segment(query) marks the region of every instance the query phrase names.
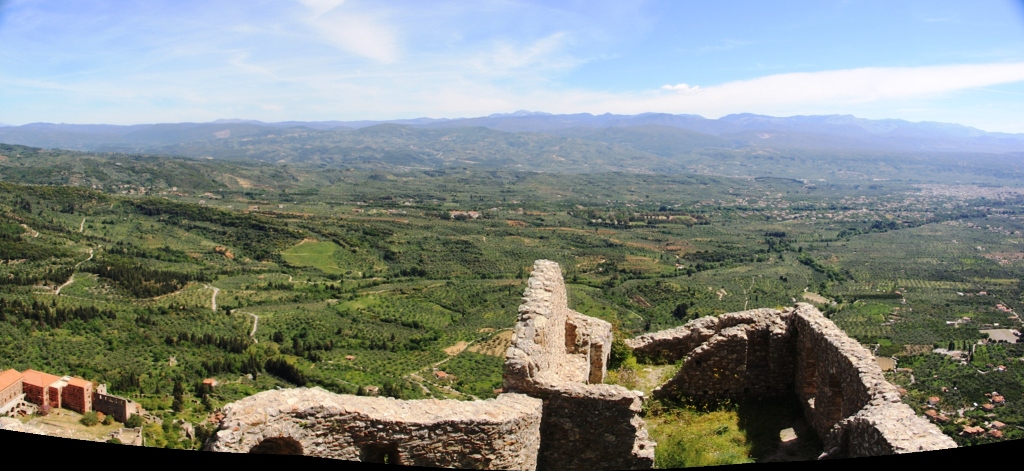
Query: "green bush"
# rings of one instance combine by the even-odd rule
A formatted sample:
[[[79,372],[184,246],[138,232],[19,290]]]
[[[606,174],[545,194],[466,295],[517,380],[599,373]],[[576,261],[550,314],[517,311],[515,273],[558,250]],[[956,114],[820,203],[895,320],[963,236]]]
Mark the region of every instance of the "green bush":
[[[94,410],[89,412],[86,412],[80,420],[80,423],[84,425],[89,427],[97,425],[99,423],[99,419],[97,414]]]
[[[135,428],[142,427],[145,422],[142,416],[137,414],[133,414],[127,419],[125,423],[125,427],[130,428]]]

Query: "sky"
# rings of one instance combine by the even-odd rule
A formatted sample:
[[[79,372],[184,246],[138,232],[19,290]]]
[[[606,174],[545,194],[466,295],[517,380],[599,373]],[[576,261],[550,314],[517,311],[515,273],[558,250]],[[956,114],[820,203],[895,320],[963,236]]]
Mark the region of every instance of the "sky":
[[[990,131],[1024,133],[1024,0],[926,1],[578,1],[312,0],[236,1],[0,0],[0,123],[18,125],[33,122],[132,124],[166,122],[201,122],[231,118],[284,121],[470,117],[526,110],[554,113],[631,114],[659,112],[717,118],[735,112],[776,116],[850,114],[864,118],[958,123]]]

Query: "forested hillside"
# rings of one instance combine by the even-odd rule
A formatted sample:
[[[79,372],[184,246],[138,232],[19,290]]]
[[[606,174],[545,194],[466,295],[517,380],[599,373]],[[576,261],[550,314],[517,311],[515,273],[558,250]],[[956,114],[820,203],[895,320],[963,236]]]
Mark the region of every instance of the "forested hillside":
[[[901,374],[891,377],[908,390],[905,401],[920,409],[928,396],[941,395],[951,415],[964,408],[967,424],[991,419],[973,408],[993,389],[1013,397],[1024,371],[1016,347],[994,343],[973,347],[992,329],[1020,328],[1024,194],[1023,188],[902,181],[740,178],[703,174],[584,173],[562,174],[466,166],[421,170],[311,167],[117,154],[78,153],[4,145],[0,189],[0,368],[34,369],[86,377],[140,401],[147,409],[198,422],[219,405],[273,386],[316,385],[338,392],[363,393],[375,389],[394,397],[487,398],[501,386],[502,355],[533,260],[553,259],[563,267],[573,309],[613,322],[618,338],[679,325],[701,316],[811,301],[848,333],[881,356],[894,356],[914,369],[915,383]],[[615,380],[634,388],[636,363],[617,358]],[[1016,400],[993,413],[1004,423],[1024,426]],[[937,348],[967,352],[966,364],[932,351]],[[394,127],[364,130],[364,138],[408,131]],[[445,137],[447,130],[414,130],[410,143],[426,135]],[[211,391],[197,384],[206,377],[217,377],[221,385]],[[466,139],[502,135],[468,128]],[[440,380],[433,369],[450,373]]]

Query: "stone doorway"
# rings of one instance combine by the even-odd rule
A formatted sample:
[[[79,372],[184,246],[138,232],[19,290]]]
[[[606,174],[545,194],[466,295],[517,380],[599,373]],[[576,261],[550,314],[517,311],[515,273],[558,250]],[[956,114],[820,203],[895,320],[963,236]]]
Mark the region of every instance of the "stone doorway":
[[[389,443],[391,444],[372,444],[361,447],[360,460],[362,462],[396,465],[402,465],[397,444]]]
[[[291,455],[303,455],[303,448],[300,442],[290,437],[271,437],[263,440],[249,450],[249,453],[256,454],[268,454]]]

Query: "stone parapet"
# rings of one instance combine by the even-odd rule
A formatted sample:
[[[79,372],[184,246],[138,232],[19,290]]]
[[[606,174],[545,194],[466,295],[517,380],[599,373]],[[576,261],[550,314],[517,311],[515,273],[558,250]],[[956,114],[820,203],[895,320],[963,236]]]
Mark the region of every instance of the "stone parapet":
[[[732,326],[762,323],[780,314],[778,310],[767,308],[751,310],[725,314],[715,317],[709,316],[693,320],[679,327],[642,335],[635,338],[623,340],[631,348],[636,356],[646,361],[658,363],[672,363],[681,359],[689,352],[695,349],[723,330]]]
[[[926,419],[916,415],[911,407],[901,402],[897,388],[887,381],[872,354],[857,341],[847,336],[842,330],[810,304],[799,303],[795,310],[794,324],[798,334],[797,384],[802,385],[797,391],[802,401],[808,421],[822,439],[825,446],[824,458],[869,456],[955,448],[955,442]]]
[[[259,452],[262,448],[269,452],[300,454],[345,460],[434,467],[532,470],[536,468],[540,439],[542,400],[519,394],[504,394],[495,399],[483,401],[429,400],[401,400],[384,397],[367,397],[335,394],[319,388],[300,388],[262,392],[225,406],[219,430],[206,446],[207,450],[226,452]]]

